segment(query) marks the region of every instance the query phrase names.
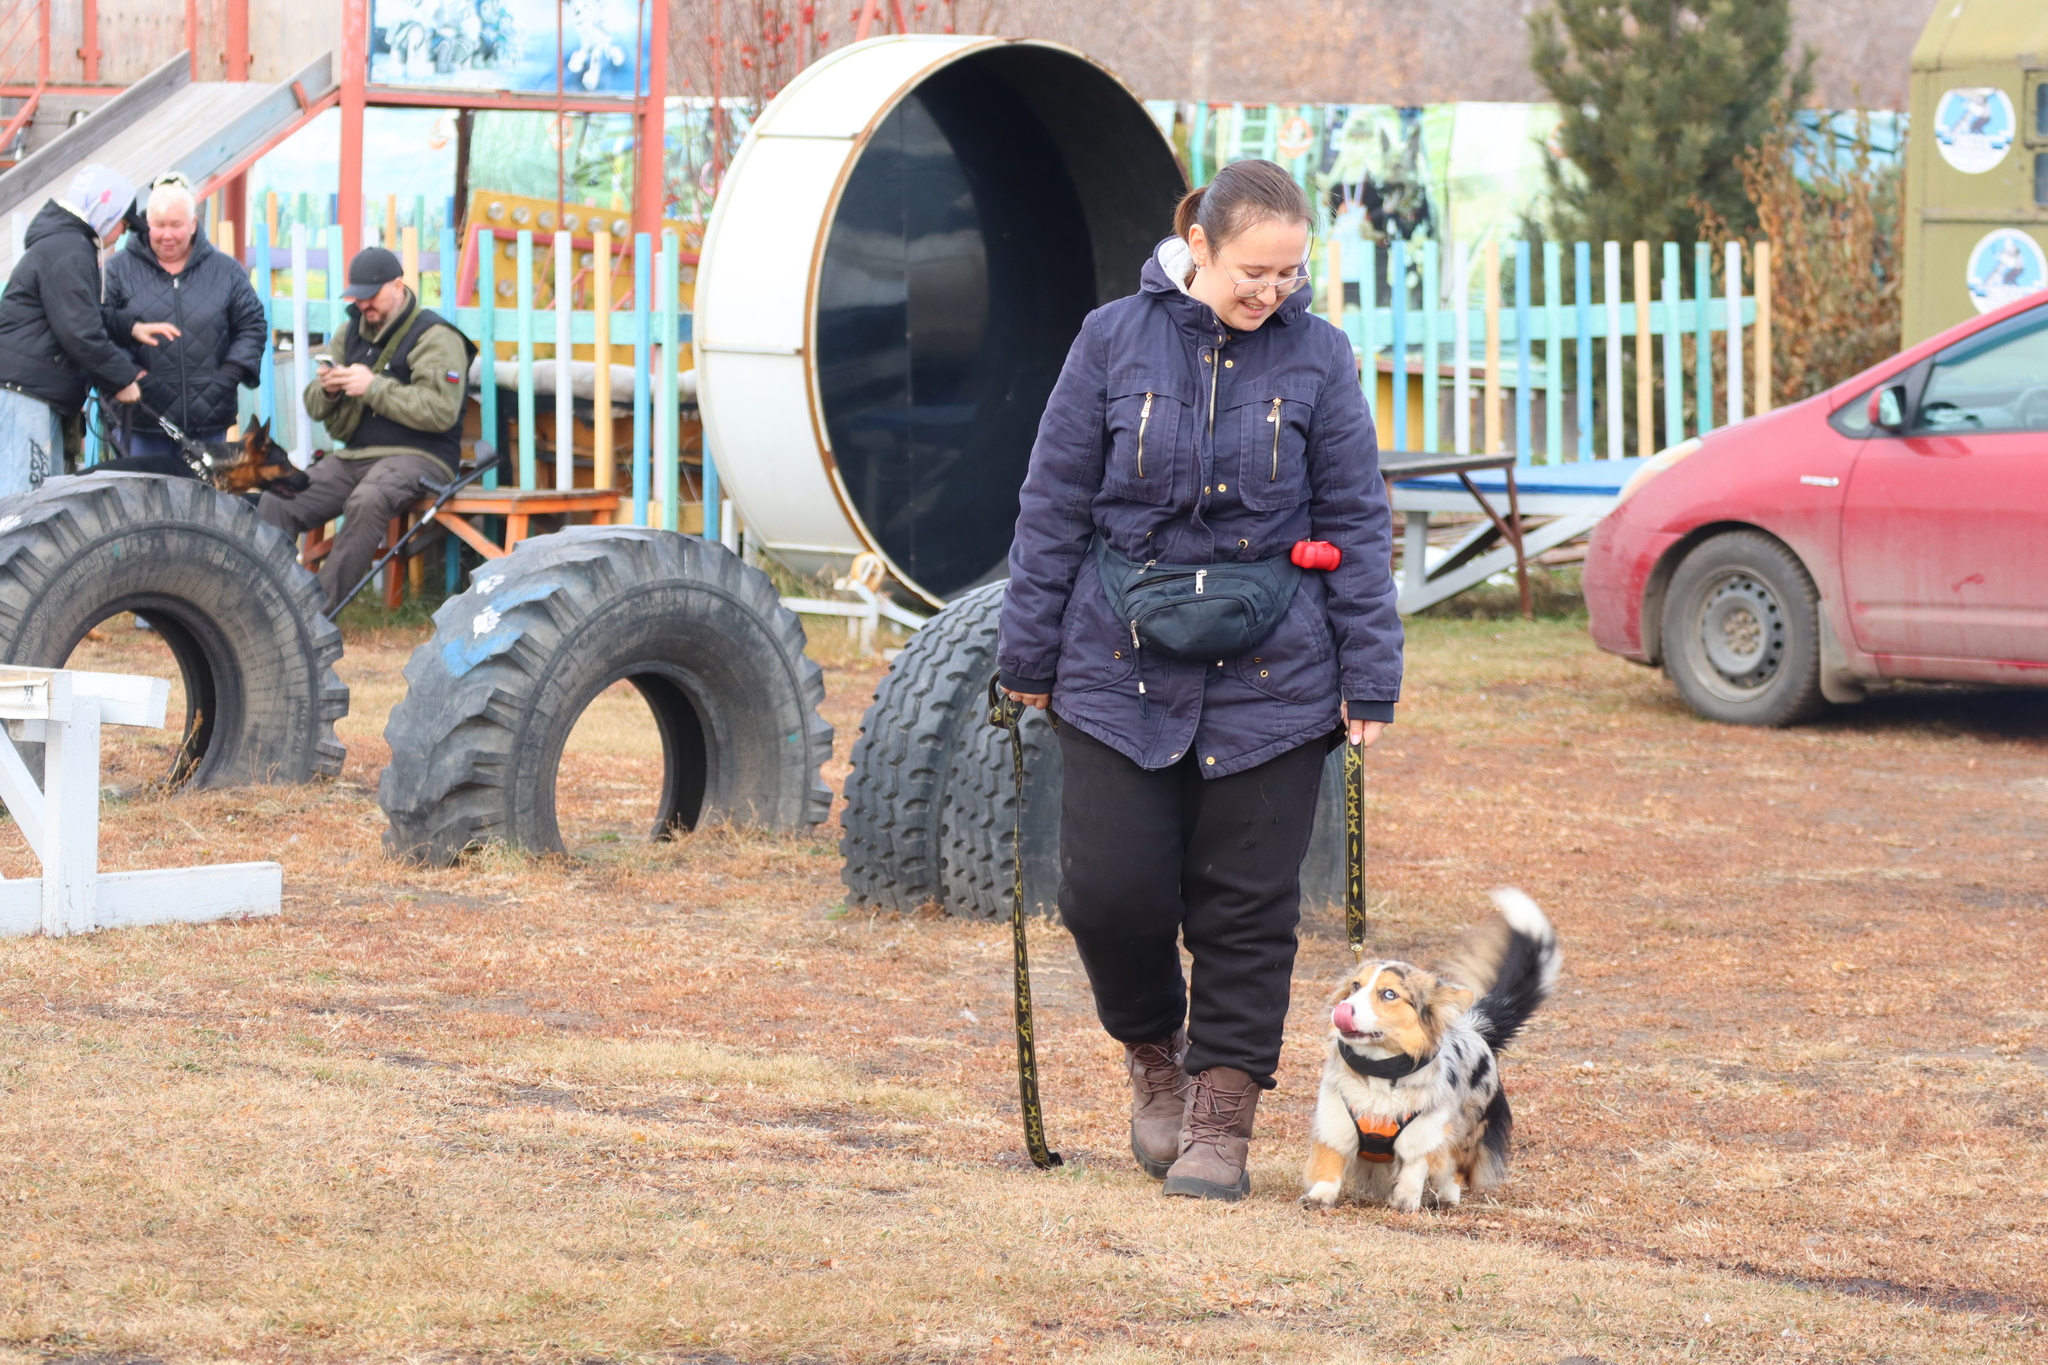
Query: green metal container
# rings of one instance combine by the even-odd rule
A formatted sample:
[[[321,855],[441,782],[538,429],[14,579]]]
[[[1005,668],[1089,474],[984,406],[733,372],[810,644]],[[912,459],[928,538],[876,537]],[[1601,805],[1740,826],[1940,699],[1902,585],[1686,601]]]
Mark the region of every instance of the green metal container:
[[[2048,287],[2048,0],[1939,0],[1912,54],[1911,121],[1906,179],[1905,274],[1903,285],[1903,343],[1907,346],[2028,291]]]

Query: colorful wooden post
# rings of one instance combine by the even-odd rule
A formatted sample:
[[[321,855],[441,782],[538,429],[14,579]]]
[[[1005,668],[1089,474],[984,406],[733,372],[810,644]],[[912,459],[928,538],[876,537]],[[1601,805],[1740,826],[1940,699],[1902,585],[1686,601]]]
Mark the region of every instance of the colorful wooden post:
[[[309,370],[309,324],[307,306],[307,229],[302,221],[292,226],[291,271],[293,295],[293,377],[292,381],[294,426],[291,453],[293,463],[303,469],[312,463],[311,420],[304,403],[304,390]]]
[[[1744,417],[1742,290],[1742,249],[1740,243],[1731,240],[1724,246],[1724,276],[1727,309],[1725,334],[1727,381],[1727,420],[1730,425],[1741,422]]]
[[[1624,431],[1621,297],[1622,293],[1620,244],[1614,240],[1603,243],[1603,298],[1607,336],[1605,354],[1606,454],[1611,460],[1625,456]]]
[[[593,238],[593,450],[593,486],[607,489],[615,486],[615,463],[611,401],[611,235],[607,229],[599,228]]]
[[[1532,367],[1531,256],[1528,240],[1517,240],[1514,245],[1514,302],[1517,331],[1516,344],[1517,378],[1515,393],[1515,453],[1519,462],[1528,463],[1532,460]]]
[[[1482,409],[1482,451],[1489,454],[1499,453],[1503,437],[1500,374],[1501,348],[1500,325],[1500,261],[1497,241],[1489,239],[1484,245],[1482,257],[1485,343],[1484,399]]]
[[[479,393],[480,427],[483,437],[495,447],[499,441],[496,333],[498,297],[496,283],[497,239],[487,226],[479,225],[473,228],[476,237],[478,273],[477,292],[479,311],[477,334],[481,363]],[[499,469],[495,467],[484,475],[484,484],[493,489],[498,485]]]
[[[1695,356],[1695,434],[1703,435],[1714,428],[1713,405],[1714,384],[1711,321],[1711,303],[1714,293],[1711,269],[1711,247],[1706,242],[1696,242],[1694,249]]]
[[[1434,238],[1425,240],[1422,246],[1423,297],[1424,303],[1423,323],[1425,352],[1422,383],[1423,421],[1423,450],[1432,453],[1438,452],[1441,446],[1439,380],[1440,342],[1441,338],[1440,245]]]
[[[1649,242],[1637,239],[1633,245],[1633,272],[1635,312],[1636,414],[1637,455],[1646,456],[1654,451],[1654,372],[1652,352],[1650,258]]]
[[[1391,395],[1393,437],[1389,448],[1406,451],[1413,448],[1409,436],[1409,406],[1407,362],[1408,309],[1407,286],[1408,243],[1398,238],[1391,243],[1389,252]]]
[[[554,488],[567,489],[574,487],[574,456],[575,434],[572,376],[573,334],[571,313],[573,302],[573,261],[571,236],[566,230],[558,230],[553,236],[552,279],[555,338],[553,368],[555,393],[554,404],[555,463]]]
[[[1576,329],[1576,376],[1577,458],[1590,461],[1594,456],[1594,369],[1591,318],[1592,276],[1590,243],[1582,241],[1574,244],[1574,306]]]
[[[660,296],[659,329],[660,352],[659,417],[659,485],[663,528],[674,532],[680,528],[680,481],[678,365],[679,325],[679,246],[674,232],[664,232],[656,269]]]
[[[635,381],[633,399],[633,442],[632,471],[633,525],[649,525],[651,456],[650,423],[652,408],[650,389],[653,378],[651,347],[652,247],[649,233],[636,233],[633,252],[634,273],[633,304]]]
[[[1677,242],[1664,242],[1662,254],[1662,291],[1664,314],[1662,322],[1664,395],[1664,446],[1675,445],[1685,439],[1685,425],[1683,416],[1684,384],[1680,311],[1680,254]]]
[[[1342,254],[1340,241],[1333,231],[1326,244],[1326,292],[1325,301],[1327,318],[1340,332],[1344,332],[1345,288],[1342,272]]]
[[[1452,267],[1453,339],[1453,431],[1454,453],[1472,454],[1470,359],[1470,259],[1468,242],[1454,242]]]
[[[534,302],[533,241],[532,231],[523,229],[518,232],[516,244],[516,277],[518,405],[517,416],[520,427],[518,442],[518,475],[520,489],[531,490],[537,487],[535,412],[533,377],[535,352],[533,306]]]
[[[1755,355],[1755,408],[1759,415],[1770,412],[1774,406],[1772,376],[1772,331],[1771,308],[1772,303],[1771,246],[1767,239],[1756,243],[1753,249],[1754,294],[1757,302],[1757,315],[1754,341]]]
[[[1564,360],[1561,244],[1546,240],[1543,245],[1543,273],[1546,346],[1545,393],[1545,463],[1560,464],[1565,462],[1563,431],[1564,406],[1563,393]]]
[[[271,252],[272,235],[268,223],[254,225],[252,240],[252,262],[255,274],[256,291],[263,311],[264,331],[260,364],[257,415],[267,426],[275,423],[275,396],[276,386],[274,332],[275,325]]]
[[[417,298],[421,291],[419,263],[419,229],[413,226],[407,226],[401,229],[400,242],[401,265],[406,286]]]
[[[1360,331],[1361,377],[1376,424],[1386,415],[1378,410],[1377,370],[1377,242],[1362,242]],[[1380,438],[1384,442],[1390,439],[1383,431]]]

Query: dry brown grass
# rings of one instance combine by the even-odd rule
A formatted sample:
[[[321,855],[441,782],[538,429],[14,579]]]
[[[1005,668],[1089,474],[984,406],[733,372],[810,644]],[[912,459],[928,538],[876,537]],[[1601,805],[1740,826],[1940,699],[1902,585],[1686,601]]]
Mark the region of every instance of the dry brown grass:
[[[1789,734],[1723,729],[1694,721],[1657,677],[1593,653],[1575,624],[1432,621],[1415,623],[1409,705],[1375,759],[1374,938],[1381,952],[1428,958],[1482,912],[1484,887],[1513,880],[1553,911],[1568,952],[1562,997],[1510,1056],[1519,1157],[1500,1196],[1445,1213],[1301,1212],[1291,1203],[1315,1078],[1324,986],[1343,960],[1337,925],[1310,924],[1282,1085],[1263,1112],[1252,1201],[1229,1208],[1163,1201],[1123,1154],[1113,1049],[1095,1028],[1072,951],[1054,928],[1035,931],[1049,1124],[1071,1165],[1045,1176],[1022,1164],[1014,1119],[1003,928],[845,913],[832,830],[790,839],[717,829],[661,845],[594,837],[569,859],[499,853],[447,872],[383,862],[373,785],[411,631],[350,639],[349,767],[334,785],[122,800],[106,810],[109,867],[277,856],[287,866],[286,914],[264,922],[0,943],[0,1362],[145,1353],[166,1360],[538,1359],[1514,1362],[2038,1360],[2048,1172],[2040,762],[2048,729],[2034,698],[1914,691]],[[880,665],[847,659],[828,676],[842,762]],[[591,720],[586,757],[619,772],[637,733],[628,695]]]

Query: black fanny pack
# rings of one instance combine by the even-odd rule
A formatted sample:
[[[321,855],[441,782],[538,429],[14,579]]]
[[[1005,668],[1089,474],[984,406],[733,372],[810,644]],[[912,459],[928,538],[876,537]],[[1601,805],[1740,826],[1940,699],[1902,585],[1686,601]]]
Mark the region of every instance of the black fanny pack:
[[[1195,566],[1133,561],[1115,552],[1098,532],[1091,544],[1105,592],[1119,619],[1131,629],[1133,644],[1180,659],[1219,660],[1242,654],[1258,646],[1273,632],[1288,609],[1303,572],[1284,556],[1248,563],[1220,563]]]

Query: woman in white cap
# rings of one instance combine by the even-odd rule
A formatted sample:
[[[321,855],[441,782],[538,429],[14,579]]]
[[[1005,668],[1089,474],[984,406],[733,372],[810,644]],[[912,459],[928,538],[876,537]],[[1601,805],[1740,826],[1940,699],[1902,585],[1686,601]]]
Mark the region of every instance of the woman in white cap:
[[[76,419],[92,387],[126,404],[140,397],[137,381],[143,371],[108,335],[102,311],[101,251],[119,239],[134,198],[134,187],[114,169],[88,164],[76,174],[63,194],[45,204],[26,229],[26,246],[0,296],[0,496],[29,490],[51,472],[62,473],[62,453],[75,449],[82,428]]]

